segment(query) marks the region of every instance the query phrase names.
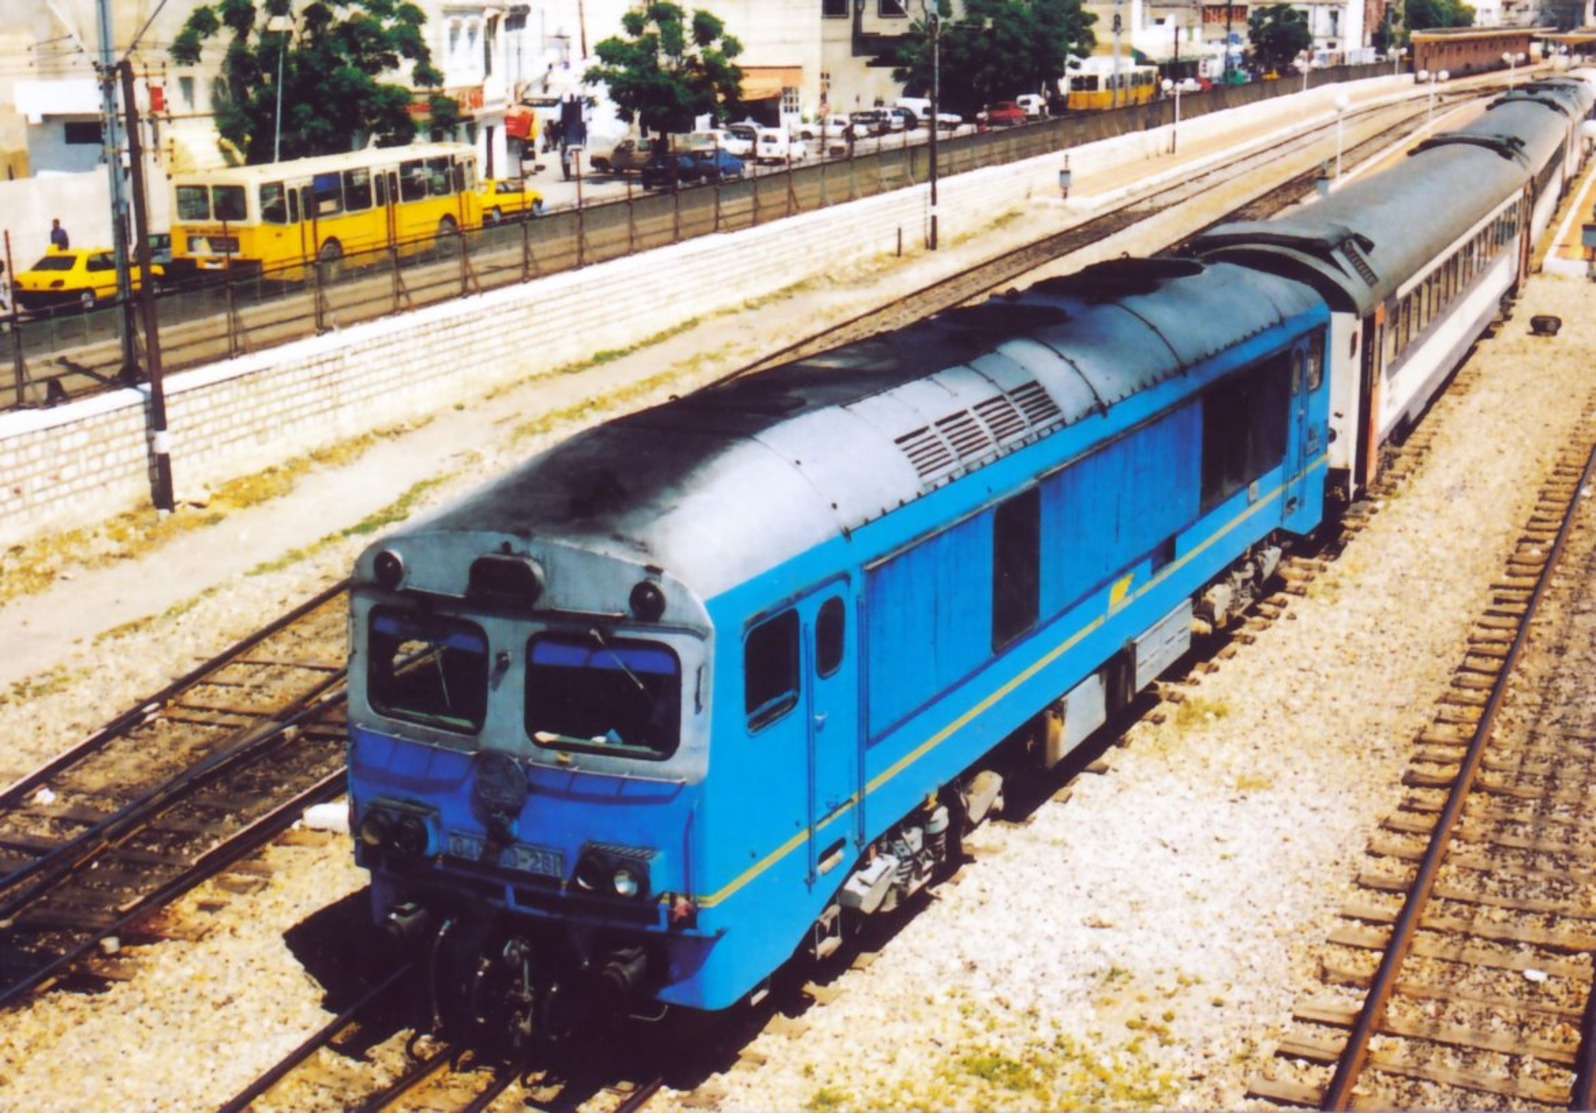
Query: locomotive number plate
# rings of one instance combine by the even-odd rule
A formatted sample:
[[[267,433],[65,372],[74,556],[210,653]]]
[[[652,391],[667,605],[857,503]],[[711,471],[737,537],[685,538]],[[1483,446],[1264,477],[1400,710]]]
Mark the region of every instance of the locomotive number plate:
[[[517,843],[497,851],[497,857],[488,862],[504,869],[548,877],[564,879],[563,856],[559,851]],[[484,860],[484,840],[477,836],[452,832],[448,836],[448,852],[450,856],[480,863]]]

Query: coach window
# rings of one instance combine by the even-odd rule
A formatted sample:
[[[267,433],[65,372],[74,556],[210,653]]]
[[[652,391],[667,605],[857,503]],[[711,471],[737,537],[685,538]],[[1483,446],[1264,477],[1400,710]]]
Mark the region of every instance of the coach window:
[[[343,173],[344,204],[347,210],[354,211],[369,209],[372,205],[372,187],[370,170],[366,168],[358,168]]]
[[[285,224],[288,220],[287,201],[282,183],[269,183],[261,185],[259,193],[262,222],[274,224]]]
[[[205,186],[178,185],[175,192],[178,216],[181,221],[205,221],[210,219],[209,192]]]
[[[831,597],[820,606],[816,622],[816,671],[819,676],[828,677],[835,673],[840,666],[844,656],[846,617],[844,603],[840,597]]]
[[[757,730],[773,722],[796,705],[799,693],[799,622],[796,610],[788,610],[752,628],[746,636],[744,662],[745,709],[749,730]]]
[[[992,647],[994,651],[1002,649],[1035,624],[1038,614],[1040,579],[1040,489],[1033,488],[998,506],[993,521]]]
[[[425,167],[421,160],[411,160],[400,164],[400,196],[403,201],[410,202],[421,200],[427,196],[427,183]]]
[[[245,189],[241,186],[215,186],[212,201],[215,221],[240,221],[246,219],[247,213]]]

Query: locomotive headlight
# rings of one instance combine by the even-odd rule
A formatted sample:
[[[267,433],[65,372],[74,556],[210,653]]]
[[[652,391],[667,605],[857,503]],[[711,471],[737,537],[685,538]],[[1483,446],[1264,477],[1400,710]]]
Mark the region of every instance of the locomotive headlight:
[[[399,818],[394,829],[393,840],[394,848],[401,853],[414,856],[425,852],[429,843],[428,829],[425,821],[419,816],[406,813]]]
[[[376,555],[373,561],[373,570],[378,583],[385,588],[391,590],[398,588],[405,575],[405,565],[403,559],[396,551],[384,550]]]
[[[580,889],[590,892],[599,891],[606,876],[608,866],[605,860],[596,854],[589,852],[583,854],[577,863],[573,879],[573,883]]]
[[[611,883],[615,894],[623,898],[629,899],[638,895],[642,887],[637,871],[631,866],[623,865],[616,868],[611,879]]]
[[[359,835],[362,842],[367,846],[374,849],[385,845],[393,835],[394,819],[388,812],[381,809],[373,809],[368,811],[359,828]]]

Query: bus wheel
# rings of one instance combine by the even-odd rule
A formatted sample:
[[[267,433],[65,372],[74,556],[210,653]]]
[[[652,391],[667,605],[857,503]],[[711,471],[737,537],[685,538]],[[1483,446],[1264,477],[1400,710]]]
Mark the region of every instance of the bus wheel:
[[[322,283],[335,282],[342,278],[344,253],[340,242],[335,239],[331,239],[322,245],[318,256],[320,279]]]
[[[95,293],[91,290],[85,290],[80,294],[79,298],[81,309],[85,312],[92,311],[96,305],[96,298]]]
[[[440,241],[454,237],[458,231],[458,225],[453,216],[446,215],[439,221],[437,236]]]
[[[503,218],[502,210],[495,205],[485,216],[485,224],[490,225],[498,224]]]

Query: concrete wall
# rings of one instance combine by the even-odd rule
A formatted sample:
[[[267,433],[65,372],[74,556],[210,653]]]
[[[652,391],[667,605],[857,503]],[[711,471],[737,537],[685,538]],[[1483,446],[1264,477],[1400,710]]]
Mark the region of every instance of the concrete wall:
[[[713,314],[854,261],[921,246],[927,224],[927,190],[916,187],[730,234],[717,235],[377,321],[166,378],[168,426],[179,496],[378,428],[426,416],[513,380],[609,349],[627,348],[684,320]],[[115,391],[56,408],[0,414],[0,547],[38,533],[88,524],[150,501],[146,390]],[[978,231],[1003,213],[1057,198],[1060,155],[1056,154],[941,179],[938,232],[945,241]],[[1189,173],[1192,164],[1168,161],[1159,133],[1137,133],[1069,151],[1077,195],[1087,193],[1094,174],[1129,157],[1148,162],[1140,186],[1161,175]],[[1327,110],[1335,90],[1313,91],[1295,107],[1275,108],[1291,98],[1182,123],[1181,138],[1193,151],[1205,136],[1227,136],[1255,126],[1270,111],[1293,115],[1299,127]],[[662,276],[669,276],[669,298],[662,297]]]

